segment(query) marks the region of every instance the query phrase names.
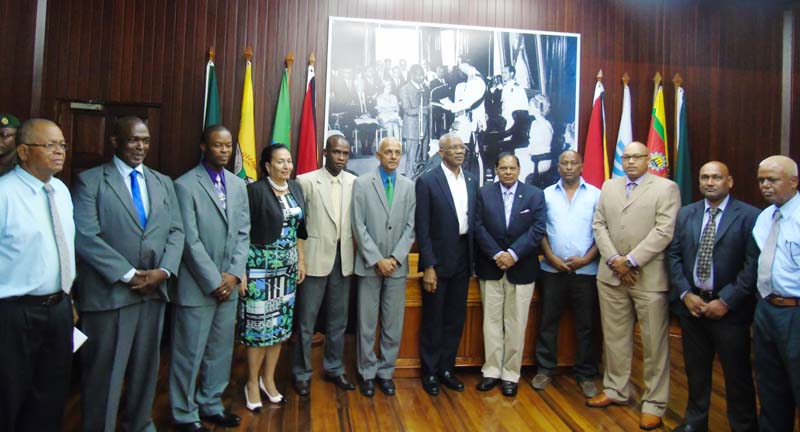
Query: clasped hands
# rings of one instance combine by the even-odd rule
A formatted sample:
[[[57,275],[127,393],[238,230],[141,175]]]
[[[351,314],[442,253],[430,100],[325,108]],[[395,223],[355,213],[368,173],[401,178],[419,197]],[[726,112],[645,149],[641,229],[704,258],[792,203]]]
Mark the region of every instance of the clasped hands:
[[[616,277],[621,280],[624,285],[628,286],[632,286],[639,280],[639,269],[626,265],[627,257],[625,256],[618,256],[611,261],[609,265]]]
[[[715,299],[707,303],[699,296],[690,292],[684,296],[683,301],[692,316],[697,317],[705,317],[714,320],[720,319],[727,313],[728,309],[724,302],[718,299]]]
[[[142,270],[137,269],[134,275],[128,283],[131,290],[142,295],[146,295],[156,290],[161,283],[168,279],[169,275],[165,271],[160,269]]]
[[[514,266],[516,262],[511,254],[507,251],[503,251],[498,254],[495,258],[495,264],[502,270],[507,270]]]

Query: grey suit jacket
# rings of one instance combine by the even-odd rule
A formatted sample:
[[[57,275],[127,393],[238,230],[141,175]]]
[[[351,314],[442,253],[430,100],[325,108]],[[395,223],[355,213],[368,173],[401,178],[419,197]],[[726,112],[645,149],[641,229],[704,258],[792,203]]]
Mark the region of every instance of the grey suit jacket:
[[[221,272],[229,273],[243,280],[249,244],[250,220],[248,198],[244,181],[225,169],[224,172],[227,207],[223,209],[215,188],[205,168],[201,163],[175,181],[175,189],[180,206],[185,234],[185,244],[178,282],[170,287],[170,297],[173,303],[183,306],[208,306],[217,304],[217,300],[209,294],[221,284]],[[238,290],[234,289],[228,301],[235,301],[238,297]]]
[[[172,181],[166,176],[144,166],[144,176],[150,203],[150,208],[146,227],[141,229],[129,190],[113,161],[80,173],[77,179],[73,195],[76,232],[76,251],[80,259],[76,288],[78,310],[83,311],[100,311],[117,309],[152,298],[168,299],[166,281],[155,291],[145,297],[131,291],[129,285],[120,280],[132,268],[145,270],[163,268],[169,271],[172,277],[177,276],[184,244],[184,235],[179,206]]]
[[[414,221],[416,198],[412,181],[397,173],[392,206],[389,208],[382,180],[377,168],[371,172],[357,178],[354,182],[351,217],[353,233],[357,244],[357,252],[354,271],[358,276],[377,276],[374,267],[379,260],[392,256],[400,262],[400,266],[390,277],[397,278],[406,277],[409,271],[407,257],[415,238]]]

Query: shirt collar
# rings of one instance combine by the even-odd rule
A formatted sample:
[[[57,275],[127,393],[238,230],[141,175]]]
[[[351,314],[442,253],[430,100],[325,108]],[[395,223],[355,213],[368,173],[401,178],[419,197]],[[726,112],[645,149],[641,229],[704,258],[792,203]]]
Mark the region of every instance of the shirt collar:
[[[459,174],[457,175],[450,170],[444,162],[441,162],[441,167],[444,172],[445,176],[449,177],[455,180],[457,180],[464,175],[463,167],[459,167]]]
[[[510,192],[512,195],[516,193],[518,182],[515,182],[512,186],[508,188],[506,186],[501,183],[500,182],[501,192],[503,193]]]
[[[329,172],[327,168],[323,167],[322,170],[328,182],[341,182],[341,171],[339,175],[335,176],[334,176]]]
[[[717,207],[719,210],[721,214],[726,208],[730,198],[730,195],[727,195],[725,198]],[[704,211],[707,213],[710,207],[708,200],[707,199],[704,202],[705,207]]]
[[[212,167],[204,160],[202,163],[213,183],[217,182],[216,181],[217,177],[219,177],[223,186],[225,183],[224,168],[222,168],[218,171]]]
[[[378,168],[382,181],[384,185],[387,183],[387,179],[391,178],[393,184],[396,184],[396,171],[395,171],[391,173],[387,173],[379,164]]]
[[[626,186],[632,183],[634,183],[638,186],[642,184],[643,181],[649,173],[645,172],[643,175],[634,180],[631,180],[626,174]]]
[[[132,171],[135,170],[140,174],[144,175],[143,168],[143,164],[139,164],[139,165],[133,168],[124,162],[115,155],[113,158],[114,163],[119,172],[125,177],[129,177]]]
[[[796,193],[795,196],[785,203],[778,209],[780,209],[782,218],[787,219],[792,217],[796,212],[799,205],[800,207],[800,193]]]
[[[584,188],[582,189],[586,189],[586,184],[582,176],[580,177],[579,178],[579,184],[578,189]],[[563,179],[560,178],[556,184],[556,188],[564,190]]]
[[[35,177],[19,165],[14,168],[14,172],[19,176],[20,180],[30,188],[34,194],[38,194],[42,191],[44,191],[44,183],[39,179]]]

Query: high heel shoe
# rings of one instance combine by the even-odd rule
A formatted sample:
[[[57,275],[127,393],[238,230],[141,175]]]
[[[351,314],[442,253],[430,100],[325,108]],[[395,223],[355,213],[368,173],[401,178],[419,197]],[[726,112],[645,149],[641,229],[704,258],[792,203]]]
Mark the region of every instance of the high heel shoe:
[[[282,394],[278,393],[277,396],[273,396],[267,391],[265,386],[261,377],[259,377],[259,385],[260,389],[267,397],[271,404],[278,404],[280,405],[285,403],[285,399]]]
[[[245,396],[246,408],[252,412],[259,412],[263,405],[262,404],[260,400],[256,403],[252,403],[249,401],[247,388],[247,384],[245,384],[244,391]]]

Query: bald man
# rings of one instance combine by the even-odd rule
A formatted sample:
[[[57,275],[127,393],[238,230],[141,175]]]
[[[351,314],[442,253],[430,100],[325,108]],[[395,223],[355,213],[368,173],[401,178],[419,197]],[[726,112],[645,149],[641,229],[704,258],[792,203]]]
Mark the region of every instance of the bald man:
[[[622,155],[623,167],[627,176],[612,179],[604,182],[593,221],[593,230],[601,258],[597,276],[598,292],[605,353],[604,392],[586,401],[589,407],[604,408],[615,403],[627,403],[631,394],[630,374],[633,349],[633,327],[636,322],[640,325],[644,363],[644,384],[640,428],[650,430],[659,427],[668,402],[669,390],[668,313],[668,275],[664,253],[672,239],[676,218],[680,205],[680,196],[676,183],[648,173],[649,150],[641,142],[632,142],[625,147]]]
[[[800,406],[800,315],[800,280],[796,277],[800,270],[800,199],[797,195],[798,171],[796,163],[785,156],[770,156],[759,164],[757,177],[761,194],[771,205],[762,211],[756,221],[753,231],[754,239],[760,249],[757,276],[757,288],[759,297],[754,320],[754,343],[756,379],[761,409],[759,421],[761,431],[785,431],[794,430],[795,412]]]
[[[755,304],[755,286],[758,249],[750,234],[758,214],[757,209],[730,196],[733,180],[725,163],[713,161],[703,165],[699,172],[698,183],[703,199],[681,208],[678,215],[674,237],[667,254],[670,276],[672,309],[680,320],[685,368],[688,381],[689,395],[684,421],[675,431],[708,431],[708,415],[710,402],[713,356],[718,355],[724,374],[729,424],[732,431],[756,431],[757,427],[755,396],[750,358],[750,330]]]

